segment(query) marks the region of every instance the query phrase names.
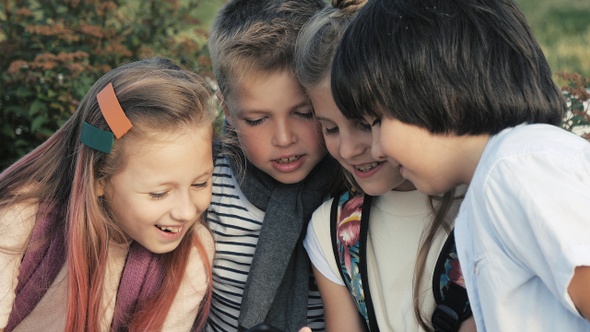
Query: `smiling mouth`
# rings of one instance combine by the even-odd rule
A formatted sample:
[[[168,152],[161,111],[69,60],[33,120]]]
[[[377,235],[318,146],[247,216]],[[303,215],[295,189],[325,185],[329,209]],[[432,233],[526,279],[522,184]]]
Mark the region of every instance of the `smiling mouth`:
[[[175,234],[180,232],[182,228],[183,227],[167,227],[165,226],[155,225],[158,229],[164,232],[170,233],[174,233]]]
[[[295,155],[297,156],[294,156],[286,158],[275,159],[274,161],[280,164],[286,164],[291,163],[295,161],[300,159],[303,156],[299,155]]]
[[[359,166],[353,166],[355,169],[361,172],[367,172],[377,167],[384,162],[374,162],[372,163],[366,164]]]

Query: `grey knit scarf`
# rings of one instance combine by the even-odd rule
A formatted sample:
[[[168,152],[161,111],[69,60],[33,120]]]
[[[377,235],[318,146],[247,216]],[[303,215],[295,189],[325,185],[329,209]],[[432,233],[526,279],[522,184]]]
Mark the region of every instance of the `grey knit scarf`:
[[[307,323],[307,313],[310,273],[310,262],[302,243],[311,214],[328,196],[334,184],[334,179],[339,175],[337,171],[339,167],[336,161],[328,155],[321,161],[302,182],[294,184],[282,184],[252,165],[247,165],[246,174],[240,184],[240,188],[248,200],[254,205],[265,212],[261,230],[243,296],[239,321],[240,328],[249,328],[264,321],[285,331],[297,331]],[[232,169],[236,172],[235,166],[233,162]]]

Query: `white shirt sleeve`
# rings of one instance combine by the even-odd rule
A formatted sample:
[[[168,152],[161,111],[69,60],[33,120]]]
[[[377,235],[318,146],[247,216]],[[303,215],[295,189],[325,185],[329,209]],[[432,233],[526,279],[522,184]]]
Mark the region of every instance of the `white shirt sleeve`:
[[[497,214],[495,230],[510,254],[529,268],[572,313],[577,313],[567,291],[576,266],[590,265],[590,219],[588,211],[590,197],[590,147],[582,153],[570,154],[564,153],[560,156],[549,158],[541,154],[533,154],[519,157],[514,163],[507,160],[498,162],[486,189],[489,205],[499,204],[492,211]]]
[[[329,280],[339,285],[343,286],[345,285],[340,276],[332,271],[328,262],[321,247],[320,243],[316,235],[314,230],[313,223],[310,222],[307,232],[306,238],[304,240],[304,246],[309,256],[312,263],[317,270],[325,277]]]

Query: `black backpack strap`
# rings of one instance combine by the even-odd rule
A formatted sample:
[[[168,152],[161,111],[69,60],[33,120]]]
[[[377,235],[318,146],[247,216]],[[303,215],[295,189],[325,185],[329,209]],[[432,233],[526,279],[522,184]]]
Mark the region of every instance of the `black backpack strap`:
[[[349,249],[358,250],[358,254],[356,263],[359,269],[360,280],[358,280],[359,276],[352,277],[345,272],[346,268],[343,255],[340,252],[345,249],[338,236],[338,228],[340,221],[342,208],[346,206],[354,196],[348,192],[338,197],[335,197],[332,203],[330,217],[330,233],[333,251],[335,259],[339,268],[340,275],[354,300],[362,320],[371,332],[379,331],[375,315],[370,293],[366,260],[366,246],[368,231],[368,226],[372,196],[365,195],[362,202],[361,209],[356,211],[360,216],[360,230],[358,239],[355,244],[348,246]],[[358,295],[352,288],[352,284],[362,287],[363,296]],[[355,280],[350,279],[355,278]]]
[[[433,276],[433,292],[437,305],[433,313],[431,321],[436,332],[456,332],[459,328],[462,322],[472,315],[469,303],[466,289],[460,285],[463,278],[456,251],[453,231],[449,235],[438,257]]]
[[[338,219],[340,203],[341,196],[335,196],[332,201],[330,215],[330,235],[333,252],[336,262],[339,268],[338,269],[341,278],[343,281],[346,281],[343,270],[339,267],[341,267],[341,261],[339,251],[339,242],[337,238],[337,228],[339,221]],[[345,282],[345,285],[349,285]]]
[[[361,255],[361,259],[359,263],[361,273],[362,285],[365,298],[365,303],[369,320],[369,330],[373,332],[378,332],[379,329],[376,318],[371,295],[368,278],[367,259],[367,242],[369,226],[370,212],[372,200],[372,196],[366,195],[362,207],[361,227],[360,231],[361,247],[360,253]]]

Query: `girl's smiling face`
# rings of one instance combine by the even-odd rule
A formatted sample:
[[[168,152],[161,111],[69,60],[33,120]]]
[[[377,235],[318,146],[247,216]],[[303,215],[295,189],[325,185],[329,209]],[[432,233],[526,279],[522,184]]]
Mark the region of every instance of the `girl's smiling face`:
[[[103,184],[99,184],[99,192],[103,192],[109,208],[116,222],[129,237],[154,253],[165,253],[174,250],[186,234],[192,230],[192,226],[200,220],[201,214],[208,208],[211,198],[211,179],[213,170],[212,151],[212,129],[208,127],[188,128],[162,139],[151,140],[126,137],[123,155],[126,161],[122,169]]]
[[[307,89],[314,108],[315,115],[321,126],[326,146],[331,155],[352,175],[357,183],[365,193],[372,195],[380,195],[399,186],[406,181],[400,174],[397,168],[387,162],[384,155],[372,155],[373,136],[371,125],[365,121],[346,119],[336,105],[331,95],[329,79],[325,79],[317,86]]]

